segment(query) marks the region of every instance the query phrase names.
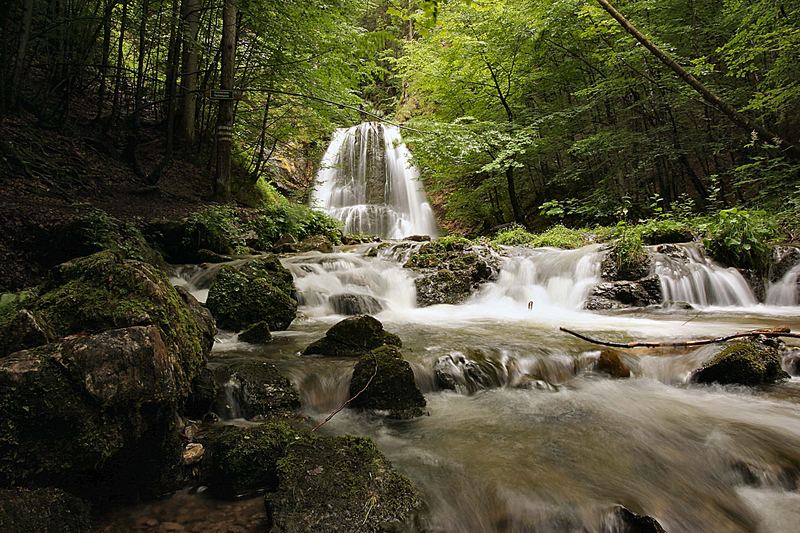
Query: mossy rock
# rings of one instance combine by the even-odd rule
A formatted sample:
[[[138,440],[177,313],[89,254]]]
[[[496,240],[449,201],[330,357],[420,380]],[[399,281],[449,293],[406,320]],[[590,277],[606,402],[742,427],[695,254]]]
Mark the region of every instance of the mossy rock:
[[[204,459],[204,477],[214,495],[224,498],[235,498],[265,491],[275,491],[278,486],[278,461],[283,456],[287,446],[298,438],[298,433],[287,422],[272,422],[246,428],[231,426],[223,426],[212,430],[201,439],[208,454]]]
[[[408,419],[423,415],[426,401],[416,384],[413,372],[408,362],[403,359],[398,349],[393,346],[383,346],[360,358],[354,368],[349,389],[350,398],[358,395],[350,404],[350,408],[389,411],[389,418]]]
[[[239,330],[261,321],[266,322],[271,330],[286,330],[296,316],[297,307],[292,276],[280,263],[274,255],[268,255],[248,262],[238,267],[230,266],[223,267],[210,287],[207,301],[207,305],[220,327],[228,329]]]
[[[0,426],[0,485],[6,486],[19,484],[52,485],[70,489],[92,499],[136,499],[142,496],[152,497],[172,489],[181,450],[175,426],[178,372],[174,371],[174,357],[163,342],[159,328],[153,325],[111,330],[89,336],[73,336],[60,342],[13,354],[0,360],[0,408],[4,414]]]
[[[773,383],[790,377],[781,367],[781,355],[777,349],[754,342],[737,342],[727,346],[708,361],[692,375],[692,380],[699,383],[737,384],[750,386]]]
[[[384,330],[381,322],[368,315],[357,315],[340,321],[328,330],[325,337],[310,344],[304,351],[303,355],[319,355],[339,357],[353,357],[362,355],[382,346],[402,346],[401,340],[395,335]]]
[[[285,415],[299,409],[300,405],[299,395],[294,387],[286,377],[282,375],[274,364],[266,362],[251,361],[231,364],[216,368],[215,375],[218,383],[229,383],[230,390],[226,394],[231,394],[241,410],[241,416],[248,419],[252,419],[260,417],[273,417]],[[217,404],[224,404],[227,400],[225,396],[225,391],[219,390]]]
[[[239,341],[251,344],[264,344],[270,342],[272,339],[272,335],[270,331],[268,323],[264,321],[261,321],[249,326],[238,334],[238,339]]]
[[[185,404],[183,413],[194,419],[201,419],[210,412],[219,393],[219,388],[212,370],[205,368],[192,380],[191,392]]]
[[[0,531],[7,533],[82,533],[92,531],[90,508],[85,501],[55,488],[37,489],[32,490],[21,488],[0,491]]]
[[[422,505],[418,494],[409,480],[396,471],[371,440],[354,436],[333,437],[306,435],[289,446],[284,457],[278,461],[279,486],[276,493],[266,495],[265,500],[271,531],[285,533],[384,532],[413,530],[413,522]]]
[[[177,394],[185,396],[189,393],[191,379],[203,368],[214,337],[213,320],[201,312],[199,304],[194,308],[169,282],[164,272],[148,263],[126,260],[111,252],[102,252],[62,264],[52,271],[47,282],[39,289],[39,295],[26,300],[23,305],[35,318],[40,327],[54,339],[77,333],[92,333],[133,326],[154,325],[159,328],[163,340],[175,360]],[[3,314],[0,318],[0,337],[11,336],[10,328],[15,326],[7,320],[8,314]],[[33,342],[16,348],[30,348],[43,339],[39,337]]]
[[[85,206],[80,209],[76,218],[59,230],[58,245],[47,254],[58,254],[57,262],[61,262],[103,251],[110,251],[121,257],[146,262],[159,267],[164,266],[164,261],[160,254],[150,246],[139,229],[131,223],[122,221],[97,208]]]

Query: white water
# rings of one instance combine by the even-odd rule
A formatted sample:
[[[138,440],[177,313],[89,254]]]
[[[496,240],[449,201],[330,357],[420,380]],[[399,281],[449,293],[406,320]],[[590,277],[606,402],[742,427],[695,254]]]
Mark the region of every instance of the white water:
[[[325,154],[317,178],[317,186],[311,198],[311,205],[344,222],[346,232],[374,234],[389,239],[398,239],[412,235],[436,235],[435,219],[419,179],[419,170],[413,165],[411,153],[401,139],[399,127],[377,123],[365,123],[346,129],[337,130]]]
[[[800,265],[797,265],[784,275],[782,279],[777,282],[770,285],[767,290],[766,301],[767,305],[784,306],[796,306],[800,304]]]
[[[697,245],[691,243],[674,245],[681,257],[676,257],[654,252],[656,273],[660,278],[665,302],[686,302],[699,306],[729,306],[748,307],[755,306],[758,302],[750,286],[738,270],[721,266],[705,256]]]

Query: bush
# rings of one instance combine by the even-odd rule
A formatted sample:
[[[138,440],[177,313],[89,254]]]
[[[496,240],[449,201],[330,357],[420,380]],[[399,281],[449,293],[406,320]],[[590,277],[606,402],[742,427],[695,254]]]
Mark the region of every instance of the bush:
[[[572,249],[582,247],[588,243],[584,230],[576,230],[568,228],[562,225],[556,225],[545,232],[540,234],[533,234],[520,227],[515,228],[498,233],[493,241],[495,244],[513,246],[526,246],[534,248],[545,247],[551,247],[567,249]]]
[[[641,233],[636,227],[631,227],[621,221],[617,227],[617,232],[618,238],[612,245],[611,255],[615,260],[618,271],[623,272],[628,272],[637,270],[647,259],[647,253],[643,245]]]
[[[326,214],[303,205],[287,203],[273,205],[258,210],[258,214],[249,222],[249,226],[257,235],[257,246],[262,249],[267,249],[284,236],[290,235],[299,240],[315,235],[323,235],[329,238],[335,244],[341,243],[342,229],[341,222],[332,218]]]
[[[205,249],[222,254],[228,254],[245,252],[245,233],[237,216],[237,212],[234,207],[225,205],[207,207],[190,215],[187,221],[185,235],[186,245],[196,250]]]
[[[717,260],[727,265],[739,268],[752,269],[764,274],[768,269],[771,251],[770,241],[776,236],[775,226],[767,217],[765,211],[733,208],[721,211],[705,226],[706,234],[704,244],[709,253]]]
[[[667,244],[692,241],[694,237],[692,225],[686,221],[672,218],[662,218],[649,220],[637,226],[637,229],[641,236],[642,241],[647,244],[653,245],[658,244]]]

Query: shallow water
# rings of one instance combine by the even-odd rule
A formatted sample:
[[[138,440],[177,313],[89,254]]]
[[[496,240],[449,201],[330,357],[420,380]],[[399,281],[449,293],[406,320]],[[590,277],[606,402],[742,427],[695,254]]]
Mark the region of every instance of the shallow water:
[[[713,345],[695,349],[627,350],[622,357],[632,370],[632,379],[615,380],[592,371],[599,348],[557,330],[560,325],[609,340],[652,339],[670,340],[717,336],[777,324],[800,328],[800,308],[788,306],[706,307],[687,310],[647,309],[600,315],[579,310],[581,301],[597,276],[598,248],[572,252],[544,251],[530,265],[512,254],[495,283],[485,286],[466,304],[418,309],[413,304],[413,275],[388,258],[363,258],[363,247],[346,254],[294,256],[285,262],[296,276],[306,304],[288,332],[277,332],[271,345],[254,347],[238,343],[235,334],[222,332],[213,352],[213,364],[242,359],[273,360],[299,388],[306,414],[319,421],[346,399],[353,360],[301,357],[297,353],[342,317],[332,314],[326,303],[329,295],[354,289],[381,299],[385,310],[375,315],[404,341],[404,354],[428,403],[428,416],[402,423],[345,409],[324,426],[323,431],[371,436],[393,463],[422,489],[429,507],[423,521],[431,531],[612,531],[607,511],[616,503],[654,517],[670,532],[726,531],[767,532],[797,531],[800,504],[800,379],[762,389],[689,385],[689,374],[715,353]],[[438,390],[434,367],[442,359],[482,361],[491,377],[479,383],[464,377],[454,391]],[[219,502],[185,494],[160,503],[162,511],[194,497],[196,505],[219,506]],[[241,503],[230,507],[230,513],[252,513],[240,510]]]

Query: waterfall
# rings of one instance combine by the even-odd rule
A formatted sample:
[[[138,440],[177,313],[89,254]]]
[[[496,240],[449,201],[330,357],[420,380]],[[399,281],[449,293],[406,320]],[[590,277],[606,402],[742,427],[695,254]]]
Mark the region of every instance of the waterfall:
[[[542,248],[530,250],[522,248],[509,250],[513,255],[503,262],[500,273],[496,281],[485,286],[475,299],[477,303],[520,306],[533,302],[536,308],[553,307],[572,309],[581,309],[588,294],[592,287],[599,282],[602,256],[599,245],[593,245],[575,250],[564,250],[552,248]]]
[[[769,285],[766,296],[766,303],[769,305],[784,306],[795,306],[800,304],[800,264],[794,267],[790,270],[779,280]]]
[[[686,244],[663,245],[651,250],[655,261],[655,270],[660,279],[665,302],[686,302],[700,306],[737,306],[744,307],[757,305],[758,301],[748,283],[739,271],[734,268],[725,268],[705,256],[699,245],[688,243]]]
[[[411,235],[436,235],[435,219],[420,182],[418,169],[413,165],[411,153],[402,141],[399,127],[370,122],[349,128],[337,130],[328,149],[325,154],[317,178],[317,186],[311,198],[311,205],[342,221],[347,232],[374,234],[383,238],[398,239]]]

